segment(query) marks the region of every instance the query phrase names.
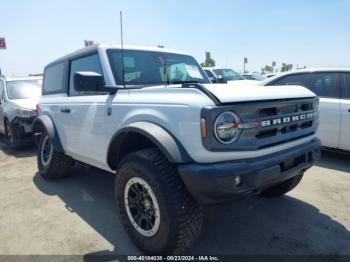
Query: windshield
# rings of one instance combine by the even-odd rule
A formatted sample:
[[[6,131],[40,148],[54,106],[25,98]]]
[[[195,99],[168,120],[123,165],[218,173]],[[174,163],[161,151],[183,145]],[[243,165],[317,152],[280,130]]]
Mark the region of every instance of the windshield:
[[[41,93],[42,84],[42,80],[17,80],[15,81],[8,81],[7,84],[7,95],[9,99],[24,99],[29,98],[40,97]]]
[[[153,85],[174,84],[190,82],[193,83],[210,83],[209,79],[193,57],[186,55],[150,51],[128,50],[123,50],[124,62],[124,77],[125,85]],[[121,50],[111,49],[108,51],[108,55],[114,77],[117,84],[122,86],[123,82],[123,68],[121,63],[122,59],[122,54]]]
[[[217,76],[221,76],[225,81],[236,80],[242,80],[246,79],[239,74],[231,69],[213,69],[213,70]]]

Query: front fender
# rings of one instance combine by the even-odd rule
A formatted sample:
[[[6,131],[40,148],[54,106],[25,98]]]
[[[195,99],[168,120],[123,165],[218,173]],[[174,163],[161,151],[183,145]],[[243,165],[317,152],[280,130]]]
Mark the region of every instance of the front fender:
[[[122,139],[126,134],[130,132],[134,132],[142,135],[147,138],[152,142],[160,149],[170,162],[177,163],[187,163],[193,161],[184,148],[175,137],[166,130],[160,126],[156,124],[149,122],[136,122],[128,125],[116,132],[111,139],[109,144],[107,156],[109,156],[110,151],[113,144],[121,138]],[[109,160],[106,161],[109,162]]]

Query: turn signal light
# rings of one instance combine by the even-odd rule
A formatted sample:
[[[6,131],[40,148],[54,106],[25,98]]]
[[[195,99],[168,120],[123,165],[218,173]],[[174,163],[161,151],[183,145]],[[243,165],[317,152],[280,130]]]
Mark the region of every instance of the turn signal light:
[[[201,134],[202,138],[206,138],[207,136],[207,129],[206,120],[203,118],[201,118],[201,123],[200,121],[201,129]]]

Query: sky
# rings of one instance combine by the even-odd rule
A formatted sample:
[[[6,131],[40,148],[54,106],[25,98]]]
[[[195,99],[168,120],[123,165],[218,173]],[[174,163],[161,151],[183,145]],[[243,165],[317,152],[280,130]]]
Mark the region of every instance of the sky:
[[[229,67],[237,71],[243,71],[243,58],[248,57],[247,71],[259,71],[265,65],[276,61],[278,67],[283,63],[311,67],[350,67],[350,1],[346,0],[187,0],[56,0],[49,1],[36,0],[0,0],[0,37],[6,37],[7,50],[0,50],[0,66],[4,75],[26,75],[30,73],[41,73],[45,65],[54,60],[84,46],[84,40],[92,40],[96,43],[120,43],[119,11],[123,11],[124,35],[124,44],[154,46],[161,45],[170,48],[184,51],[191,54],[200,62],[205,61],[205,51],[209,51],[218,66]]]

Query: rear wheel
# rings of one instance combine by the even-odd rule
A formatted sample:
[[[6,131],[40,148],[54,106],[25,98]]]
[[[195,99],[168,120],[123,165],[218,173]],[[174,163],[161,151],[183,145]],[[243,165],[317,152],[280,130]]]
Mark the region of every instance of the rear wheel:
[[[168,161],[162,153],[156,149],[147,149],[132,153],[127,156],[122,160],[119,171],[116,176],[115,187],[116,201],[119,215],[124,226],[131,239],[141,250],[147,254],[176,254],[181,252],[191,246],[198,238],[201,231],[203,220],[202,209],[195,201],[187,190],[177,172],[176,166]]]
[[[271,187],[261,192],[260,195],[267,198],[279,197],[285,194],[293,189],[299,184],[302,179],[303,175],[303,173],[302,173],[287,180],[281,183]]]
[[[39,172],[42,177],[46,179],[56,179],[64,177],[70,174],[69,170],[73,163],[74,163],[72,159],[62,153],[57,151],[53,146],[49,137],[47,134],[42,134],[39,144],[37,156],[37,161]]]

